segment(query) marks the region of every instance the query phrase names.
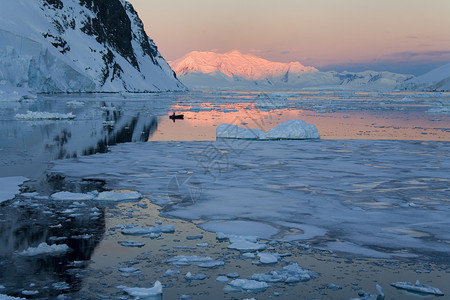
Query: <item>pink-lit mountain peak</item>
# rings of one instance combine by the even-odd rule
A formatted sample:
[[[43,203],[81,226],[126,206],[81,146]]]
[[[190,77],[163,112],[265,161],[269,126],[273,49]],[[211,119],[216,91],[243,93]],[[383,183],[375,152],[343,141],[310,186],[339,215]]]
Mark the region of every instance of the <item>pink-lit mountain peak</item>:
[[[193,51],[181,58],[175,61],[169,62],[174,71],[180,76],[190,73],[202,73],[211,74],[219,71],[229,77],[242,77],[247,79],[256,80],[267,78],[271,78],[285,75],[287,72],[295,74],[300,74],[310,72],[317,72],[317,68],[304,66],[299,62],[287,62],[289,63],[274,62],[255,56],[242,53],[236,50],[223,54],[212,52],[207,52]]]

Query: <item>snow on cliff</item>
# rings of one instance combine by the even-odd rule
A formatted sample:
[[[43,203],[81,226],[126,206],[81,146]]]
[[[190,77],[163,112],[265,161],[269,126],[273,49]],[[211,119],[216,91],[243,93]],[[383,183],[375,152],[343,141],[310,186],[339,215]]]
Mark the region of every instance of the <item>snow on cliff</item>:
[[[184,86],[177,80],[174,73],[158,51],[153,41],[147,37],[140,19],[130,3],[123,0],[3,0],[0,12],[0,87],[5,86],[33,89],[38,92],[90,92],[95,91],[110,92],[129,91],[133,92],[179,90],[183,90]]]
[[[305,67],[300,62],[283,63],[273,62],[254,56],[241,54],[238,50],[224,54],[218,54],[211,52],[202,52],[194,51],[179,59],[169,63],[178,75],[180,80],[190,88],[207,89],[273,89],[277,90],[290,89],[315,88],[385,90],[390,90],[407,80],[414,77],[410,75],[398,74],[387,72],[380,72],[368,71],[356,73],[350,72],[319,72],[315,67]]]

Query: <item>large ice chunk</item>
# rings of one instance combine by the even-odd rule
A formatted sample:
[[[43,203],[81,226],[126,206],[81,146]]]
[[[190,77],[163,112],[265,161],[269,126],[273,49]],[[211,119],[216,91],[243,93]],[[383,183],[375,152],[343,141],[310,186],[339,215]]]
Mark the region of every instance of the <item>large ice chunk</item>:
[[[289,120],[276,126],[267,132],[257,129],[244,128],[231,124],[222,124],[216,128],[216,138],[242,139],[269,140],[288,139],[316,139],[320,138],[320,134],[314,124],[308,124],[302,120],[298,119]]]
[[[65,191],[61,192],[58,192],[51,195],[51,199],[61,201],[65,200],[66,201],[82,201],[91,200],[95,198],[95,195],[91,194],[78,193],[74,193]]]

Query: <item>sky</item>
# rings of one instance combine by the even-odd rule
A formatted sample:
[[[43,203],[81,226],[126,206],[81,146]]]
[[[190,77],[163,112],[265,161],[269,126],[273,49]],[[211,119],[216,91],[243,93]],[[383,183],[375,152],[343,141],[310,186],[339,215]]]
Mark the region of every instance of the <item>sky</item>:
[[[450,61],[450,0],[163,0],[128,0],[135,8],[143,21],[147,34],[153,39],[166,60],[176,60],[191,51],[211,51],[223,53],[235,50],[280,62],[298,61],[307,66],[313,66],[322,71],[334,70],[339,71],[360,71],[365,70],[388,71],[418,75]]]

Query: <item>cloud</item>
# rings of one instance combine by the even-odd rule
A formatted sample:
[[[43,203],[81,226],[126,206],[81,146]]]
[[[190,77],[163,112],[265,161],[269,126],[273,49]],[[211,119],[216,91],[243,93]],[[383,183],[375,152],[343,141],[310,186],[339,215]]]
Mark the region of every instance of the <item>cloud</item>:
[[[432,59],[438,59],[443,58],[450,59],[450,50],[439,51],[433,50],[435,51],[411,51],[395,52],[385,55],[384,58],[391,59],[401,59],[405,60],[410,59],[415,59],[420,58],[421,60]]]

